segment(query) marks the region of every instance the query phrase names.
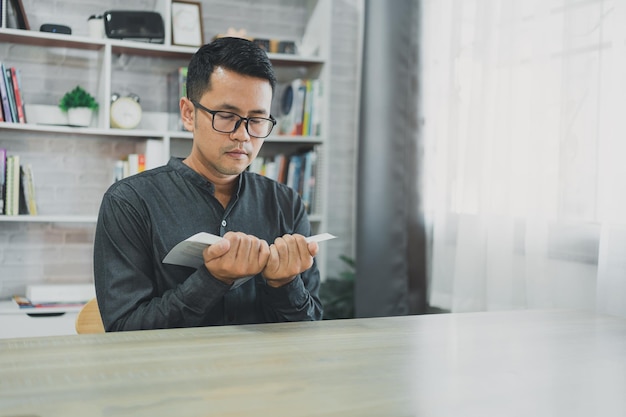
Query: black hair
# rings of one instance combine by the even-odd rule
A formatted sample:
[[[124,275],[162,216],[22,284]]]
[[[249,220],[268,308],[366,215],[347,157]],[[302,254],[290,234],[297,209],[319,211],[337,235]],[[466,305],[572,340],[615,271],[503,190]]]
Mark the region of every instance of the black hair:
[[[223,37],[215,40],[198,49],[191,59],[188,68],[186,87],[187,97],[191,100],[199,100],[206,91],[210,89],[210,78],[216,68],[221,67],[240,74],[269,80],[273,93],[276,83],[276,79],[272,65],[265,51],[251,41],[245,39],[232,37]]]

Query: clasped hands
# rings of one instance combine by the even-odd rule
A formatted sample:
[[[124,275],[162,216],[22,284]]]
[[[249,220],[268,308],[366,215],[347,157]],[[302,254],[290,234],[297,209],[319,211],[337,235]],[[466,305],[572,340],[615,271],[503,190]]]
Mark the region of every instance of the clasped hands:
[[[240,232],[227,232],[218,243],[208,246],[203,252],[204,263],[209,272],[220,281],[231,284],[238,279],[261,273],[271,287],[280,287],[292,281],[297,275],[310,268],[313,264],[313,258],[318,252],[318,244],[314,242],[306,242],[305,237],[298,234],[288,234],[278,237],[270,246],[265,240]]]

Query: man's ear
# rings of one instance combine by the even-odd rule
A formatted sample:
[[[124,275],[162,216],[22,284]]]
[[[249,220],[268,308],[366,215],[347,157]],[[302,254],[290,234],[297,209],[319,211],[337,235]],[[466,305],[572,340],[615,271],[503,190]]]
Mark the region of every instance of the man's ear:
[[[194,131],[194,124],[195,108],[189,99],[185,97],[182,97],[179,104],[181,117],[183,124],[186,130],[192,132]]]

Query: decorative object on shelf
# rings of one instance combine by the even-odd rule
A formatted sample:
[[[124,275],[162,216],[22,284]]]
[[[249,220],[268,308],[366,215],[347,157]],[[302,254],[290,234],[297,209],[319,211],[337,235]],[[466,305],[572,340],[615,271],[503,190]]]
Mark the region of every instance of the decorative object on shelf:
[[[93,96],[92,96],[80,86],[76,86],[74,89],[66,93],[61,99],[59,103],[59,107],[68,114],[68,124],[71,126],[79,126],[81,127],[90,126],[93,112],[98,109],[98,104]]]
[[[293,54],[297,54],[297,47],[295,41],[290,41],[274,39],[254,38],[252,41],[267,52],[274,53]]]
[[[215,35],[213,39],[215,39],[223,37],[235,37],[245,39],[252,41],[254,39],[247,35],[247,31],[244,29],[236,29],[230,26],[226,32],[227,33],[219,34]],[[271,39],[266,41],[271,42]],[[258,46],[262,47],[264,46],[260,45]]]
[[[104,15],[91,15],[88,19],[89,36],[93,38],[100,39],[105,37],[104,19]]]
[[[171,5],[172,19],[172,44],[176,45],[193,46],[202,46],[204,43],[204,39],[202,19],[201,2],[174,0]]]
[[[118,94],[114,93],[111,98],[110,121],[111,127],[123,129],[133,129],[137,127],[141,121],[142,115],[142,109],[140,103],[140,98],[136,94],[132,94],[122,97]]]
[[[163,20],[160,14],[156,12],[146,11],[109,10],[104,13],[104,28],[106,36],[113,39],[125,39],[144,42],[155,43],[164,43],[165,33]]]
[[[70,27],[64,25],[47,23],[46,24],[42,24],[40,27],[40,31],[43,32],[53,33],[64,34],[70,35],[72,32]]]

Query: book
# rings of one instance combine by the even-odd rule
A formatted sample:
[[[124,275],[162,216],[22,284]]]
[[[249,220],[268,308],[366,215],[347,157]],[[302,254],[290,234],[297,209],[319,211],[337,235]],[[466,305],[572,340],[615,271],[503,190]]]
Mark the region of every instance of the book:
[[[75,304],[85,303],[95,297],[95,288],[93,284],[33,284],[26,287],[25,297],[33,304],[50,304],[55,303],[59,304],[63,303],[66,304],[77,303]]]
[[[26,199],[24,183],[24,171],[23,166],[20,165],[19,170],[19,182],[18,186],[19,190],[18,197],[18,214],[23,215],[28,215],[29,213],[27,204]]]
[[[37,215],[38,213],[36,201],[34,181],[33,175],[32,168],[31,164],[26,164],[22,166],[22,170],[24,174],[22,184],[24,191],[25,200],[27,208],[28,214],[33,215]]]
[[[147,139],[145,145],[145,168],[146,170],[158,167],[164,165],[163,154],[163,144],[161,140],[155,139]]]
[[[185,130],[180,115],[180,109],[179,105],[181,97],[186,97],[186,84],[188,68],[186,67],[180,67],[168,74],[167,80],[168,88],[168,112],[172,118],[172,125],[175,129],[183,131]]]
[[[312,190],[315,184],[315,179],[313,176],[313,168],[316,164],[317,154],[315,151],[308,151],[304,156],[304,166],[302,188],[302,199],[307,211],[310,215],[312,208]]]
[[[302,165],[302,155],[298,154],[295,154],[290,157],[289,162],[289,166],[287,176],[287,180],[286,185],[287,185],[301,194],[300,182]]]
[[[309,134],[313,136],[319,136],[321,133],[321,122],[322,118],[323,98],[323,89],[322,82],[319,78],[312,81],[312,95],[311,124],[311,130]]]
[[[180,242],[170,250],[163,260],[162,263],[198,268],[203,264],[204,260],[202,254],[203,250],[208,246],[217,243],[223,239],[223,237],[204,232],[200,232]],[[336,238],[334,235],[327,233],[323,233],[305,238],[307,242],[320,242]],[[239,279],[231,286],[231,290],[241,285],[252,277]]]
[[[146,167],[146,158],[145,154],[138,154],[138,158],[137,156],[138,162],[138,172],[142,172],[145,171]]]
[[[304,109],[306,93],[306,80],[299,79],[294,81],[294,99],[292,111],[294,119],[293,129],[291,134],[298,136],[303,134],[303,123]]]
[[[20,78],[19,71],[15,67],[11,67],[7,70],[10,72],[14,91],[15,104],[17,115],[17,121],[20,123],[26,123],[25,111],[20,85]]]
[[[302,130],[301,134],[307,136],[311,134],[311,119],[313,103],[312,84],[312,80],[308,79],[303,81],[305,90],[304,96],[303,111],[303,115]]]
[[[139,155],[135,153],[131,154],[127,154],[128,169],[128,173],[124,176],[128,176],[136,174],[139,172]]]
[[[12,207],[12,201],[11,203],[12,195],[13,162],[13,158],[11,155],[7,155],[6,162],[5,185],[4,211],[4,215],[11,215]]]
[[[6,173],[7,151],[5,148],[0,148],[0,215],[5,213],[5,201],[6,195],[5,196],[6,189],[5,191],[6,185]]]
[[[4,64],[0,62],[0,70],[3,74],[0,74],[0,97],[2,101],[2,109],[4,117],[4,121],[9,122],[13,122],[13,120],[9,101],[6,80],[5,82],[5,77]]]
[[[11,155],[7,157],[6,186],[5,215],[17,215],[19,214],[20,170],[20,160],[19,155]]]
[[[85,302],[75,302],[69,303],[61,302],[39,303],[34,303],[26,297],[18,295],[13,295],[12,299],[17,305],[21,309],[38,310],[36,309],[44,310],[47,312],[51,312],[51,310],[56,309],[62,309],[59,311],[65,312],[69,308],[78,310],[84,306]]]
[[[17,110],[15,101],[13,84],[10,69],[4,67],[3,70],[4,74],[3,74],[5,82],[8,99],[11,114],[12,122],[17,123],[18,119]]]
[[[114,182],[116,182],[124,178],[124,161],[120,160],[119,160],[115,162],[114,173]]]

